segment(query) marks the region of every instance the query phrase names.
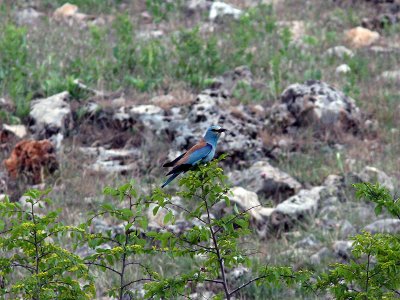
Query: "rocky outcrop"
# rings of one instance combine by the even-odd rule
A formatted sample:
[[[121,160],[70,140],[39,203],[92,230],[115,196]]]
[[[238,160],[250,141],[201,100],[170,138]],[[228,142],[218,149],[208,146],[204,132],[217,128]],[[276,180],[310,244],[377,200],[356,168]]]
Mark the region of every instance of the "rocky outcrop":
[[[277,230],[285,229],[286,230],[291,228],[296,223],[308,220],[316,215],[318,208],[319,202],[321,198],[321,193],[325,188],[321,186],[319,187],[315,187],[309,190],[302,190],[297,194],[277,205],[271,217],[271,225]]]
[[[394,184],[394,179],[389,176],[384,172],[374,167],[369,166],[365,166],[360,172],[355,175],[355,180],[361,182],[379,183],[381,185],[387,188],[390,192],[394,192],[395,189]]]
[[[235,204],[240,212],[246,212],[251,216],[252,222],[258,226],[262,227],[269,222],[269,218],[274,208],[263,207],[259,201],[256,193],[247,190],[241,187],[234,187],[229,191],[233,194],[230,198],[231,205],[227,207],[225,201],[222,201],[215,205],[215,209],[217,212],[217,217],[222,216],[226,214],[233,213],[233,207]]]
[[[374,222],[366,226],[364,229],[365,230],[372,233],[372,234],[379,233],[385,233],[396,234],[400,233],[400,220],[398,219],[382,219]]]
[[[230,5],[223,2],[215,1],[217,2],[212,2],[212,3],[209,14],[209,20],[212,21],[217,21],[227,17],[231,17],[235,19],[237,19],[241,16],[243,12],[239,9],[235,8]]]
[[[308,81],[303,84],[293,84],[284,90],[281,96],[281,103],[273,106],[269,112],[269,116],[264,124],[271,130],[283,132],[292,132],[301,127],[313,127],[319,130],[331,131],[338,130],[355,133],[359,131],[361,118],[359,109],[352,98],[348,97],[342,92],[321,81]]]
[[[275,203],[279,203],[298,192],[301,188],[301,184],[291,176],[277,168],[274,167],[266,161],[259,161],[255,163],[248,169],[241,171],[234,171],[228,175],[230,179],[235,185],[239,185],[245,187],[250,190],[265,198],[272,198]]]
[[[36,141],[30,140],[23,140],[16,145],[11,153],[10,157],[3,162],[10,176],[14,180],[21,177],[25,177],[27,181],[33,184],[41,183],[46,173],[53,173],[58,167],[58,163],[56,158],[54,146],[47,140]]]
[[[30,117],[32,121],[31,123],[30,130],[34,133],[37,138],[49,138],[58,134],[65,135],[72,127],[72,119],[71,108],[68,100],[71,95],[67,92],[63,92],[47,98],[34,100],[31,103]]]

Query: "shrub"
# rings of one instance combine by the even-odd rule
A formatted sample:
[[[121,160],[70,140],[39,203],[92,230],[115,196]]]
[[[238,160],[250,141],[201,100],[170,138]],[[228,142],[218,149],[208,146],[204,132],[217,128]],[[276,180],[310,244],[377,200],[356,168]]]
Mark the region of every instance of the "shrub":
[[[396,234],[382,233],[374,234],[364,231],[353,238],[352,257],[349,263],[344,264],[340,263],[335,264],[330,272],[321,276],[318,281],[317,287],[323,290],[327,289],[334,295],[336,299],[385,299],[398,298],[400,294],[400,267],[399,263],[400,259],[400,234]],[[382,187],[377,184],[364,183],[355,185],[357,190],[356,194],[358,198],[363,198],[376,204],[375,209],[376,215],[381,214],[384,208],[393,216],[400,219],[400,203],[399,199],[394,199],[390,194],[387,189]]]
[[[26,200],[26,206],[17,202],[12,204],[7,198],[0,203],[0,248],[2,252],[0,259],[0,280],[1,284],[0,295],[14,299],[18,298],[31,299],[92,299],[94,295],[94,286],[93,279],[89,274],[88,268],[83,262],[81,258],[60,245],[60,239],[73,237],[73,233],[81,234],[83,230],[70,226],[65,226],[57,220],[59,212],[51,211],[45,215],[39,214],[36,210],[41,208],[45,203],[49,203],[49,199],[45,198],[46,192],[31,190],[25,194]]]

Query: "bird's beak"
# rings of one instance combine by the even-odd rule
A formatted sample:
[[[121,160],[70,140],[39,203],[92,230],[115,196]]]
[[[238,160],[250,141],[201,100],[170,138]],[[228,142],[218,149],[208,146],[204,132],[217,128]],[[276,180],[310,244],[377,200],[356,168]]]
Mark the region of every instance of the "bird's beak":
[[[220,133],[225,132],[228,130],[226,129],[222,128],[217,131]]]

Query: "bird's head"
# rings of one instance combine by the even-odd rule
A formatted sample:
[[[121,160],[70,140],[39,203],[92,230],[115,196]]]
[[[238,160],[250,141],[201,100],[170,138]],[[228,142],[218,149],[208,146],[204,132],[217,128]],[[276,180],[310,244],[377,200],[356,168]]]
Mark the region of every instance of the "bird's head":
[[[222,132],[228,131],[227,130],[218,125],[211,125],[207,130],[204,137],[205,141],[209,143],[216,143]]]

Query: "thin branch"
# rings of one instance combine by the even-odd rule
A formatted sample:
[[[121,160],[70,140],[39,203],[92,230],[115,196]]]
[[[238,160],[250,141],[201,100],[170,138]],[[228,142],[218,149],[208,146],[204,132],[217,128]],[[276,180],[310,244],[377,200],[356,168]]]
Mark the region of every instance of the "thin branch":
[[[210,214],[208,206],[207,199],[203,199],[207,213],[208,219],[208,223],[209,229],[211,233],[214,245],[214,246],[220,267],[221,274],[225,293],[227,300],[230,300],[230,295],[231,295],[228,289],[226,278],[224,263],[223,259],[221,255],[216,237],[212,227]],[[202,185],[202,194],[204,194],[204,185]]]
[[[83,262],[87,265],[93,265],[106,268],[107,269],[119,275],[121,274],[120,272],[112,268],[105,265],[93,262]]]
[[[16,263],[12,263],[11,266],[16,267],[21,267],[28,270],[29,272],[33,273],[35,272],[35,268],[27,265],[24,265]]]
[[[153,279],[151,278],[144,278],[136,280],[135,280],[127,283],[121,287],[122,289],[123,290],[130,285],[138,282],[145,281],[153,281]]]
[[[261,279],[266,278],[265,274],[264,276],[260,276],[252,279],[246,283],[240,286],[234,290],[230,292],[230,296],[234,294],[240,290],[244,288],[250,284],[256,281]]]

